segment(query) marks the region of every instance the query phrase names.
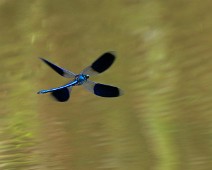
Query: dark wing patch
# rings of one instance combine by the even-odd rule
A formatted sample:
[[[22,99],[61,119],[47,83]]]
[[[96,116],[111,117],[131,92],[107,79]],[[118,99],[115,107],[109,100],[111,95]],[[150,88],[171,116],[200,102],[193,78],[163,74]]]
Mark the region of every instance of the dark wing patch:
[[[51,93],[51,94],[56,100],[60,102],[64,102],[68,100],[70,96],[68,88],[61,88],[63,89],[56,90]]]
[[[96,60],[91,66],[92,69],[99,73],[101,73],[108,69],[112,64],[113,63],[115,59],[115,55],[113,53],[109,52],[105,53]]]
[[[102,97],[117,97],[121,95],[121,90],[118,88],[113,86],[101,84],[100,83],[96,83],[98,84],[95,84],[94,89],[93,88],[94,94],[95,94]]]
[[[43,58],[40,58],[40,59],[53,69],[55,71],[62,76],[69,78],[74,78],[75,76],[75,74],[63,68],[58,66]]]

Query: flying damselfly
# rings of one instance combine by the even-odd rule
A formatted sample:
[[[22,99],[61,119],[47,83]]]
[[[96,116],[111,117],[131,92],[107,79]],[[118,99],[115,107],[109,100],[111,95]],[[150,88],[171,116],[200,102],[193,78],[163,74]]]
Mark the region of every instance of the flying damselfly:
[[[52,88],[47,90],[41,90],[37,93],[40,94],[51,93],[51,94],[56,100],[60,102],[64,102],[68,100],[73,86],[77,86],[81,85],[85,87],[85,89],[86,89],[91,92],[98,96],[105,97],[117,97],[123,94],[123,91],[119,88],[114,86],[103,84],[97,83],[90,80],[89,79],[90,76],[93,76],[103,72],[109,68],[113,63],[115,59],[115,56],[113,52],[107,52],[102,55],[95,61],[89,66],[84,69],[80,74],[74,74],[74,73],[56,65],[47,60],[43,58],[40,59],[44,62],[60,75],[67,78],[73,78],[73,80],[66,84],[62,86],[56,88]]]

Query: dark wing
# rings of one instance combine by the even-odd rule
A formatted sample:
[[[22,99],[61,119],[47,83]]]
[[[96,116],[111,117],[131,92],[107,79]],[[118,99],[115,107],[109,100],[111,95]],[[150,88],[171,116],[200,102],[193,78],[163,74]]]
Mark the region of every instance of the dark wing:
[[[75,76],[75,74],[65,69],[54,64],[47,60],[46,59],[40,58],[40,59],[53,69],[55,71],[62,76],[63,76],[67,78],[74,78]]]
[[[89,66],[82,71],[82,74],[86,74],[91,76],[94,75],[101,73],[108,69],[113,63],[115,59],[115,55],[114,52],[107,52],[102,55],[94,62],[93,63],[91,66]]]
[[[97,83],[89,80],[87,80],[83,85],[87,90],[93,93],[98,96],[105,97],[117,97],[121,95],[123,95],[123,91],[120,89],[116,87],[104,84]]]
[[[56,100],[60,102],[65,102],[69,100],[67,99],[69,99],[72,87],[65,87],[67,88],[63,88],[58,90],[53,91],[51,94]]]

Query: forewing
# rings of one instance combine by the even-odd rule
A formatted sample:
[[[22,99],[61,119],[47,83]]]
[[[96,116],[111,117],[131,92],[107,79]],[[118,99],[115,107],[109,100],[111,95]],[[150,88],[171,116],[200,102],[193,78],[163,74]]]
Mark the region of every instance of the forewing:
[[[66,102],[69,98],[71,93],[72,87],[65,87],[67,88],[63,88],[58,90],[53,91],[51,94],[57,101],[62,102]]]
[[[102,55],[95,61],[93,63],[91,66],[89,66],[82,71],[82,74],[86,74],[91,76],[94,75],[101,73],[108,69],[113,63],[115,59],[115,55],[114,52],[107,52]]]
[[[40,59],[53,69],[55,71],[62,76],[66,77],[67,78],[74,78],[75,76],[75,74],[70,71],[67,70],[54,64],[47,60],[43,58],[40,58]]]
[[[83,85],[86,89],[98,96],[105,97],[117,97],[123,94],[123,91],[120,89],[116,87],[109,85],[97,83],[89,80],[86,80],[88,81],[83,84]]]

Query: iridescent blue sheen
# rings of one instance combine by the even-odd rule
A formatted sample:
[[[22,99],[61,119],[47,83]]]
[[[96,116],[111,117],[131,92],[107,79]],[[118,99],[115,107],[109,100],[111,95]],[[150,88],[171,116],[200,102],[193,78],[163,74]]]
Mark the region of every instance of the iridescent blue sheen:
[[[98,96],[105,97],[117,97],[123,94],[122,90],[116,87],[104,84],[97,83],[89,80],[90,75],[93,75],[101,73],[108,69],[113,63],[115,59],[115,55],[111,52],[106,52],[108,53],[105,53],[101,56],[94,62],[88,67],[83,70],[82,73],[77,75],[63,68],[56,65],[45,59],[41,58],[44,62],[59,74],[65,77],[70,78],[74,78],[74,80],[62,86],[56,88],[52,88],[47,90],[41,90],[37,93],[39,94],[43,94],[48,93],[50,92],[55,99],[60,102],[64,102],[68,100],[69,99],[72,87],[75,86],[83,85],[87,90],[93,93]],[[88,73],[90,74],[85,74]]]

